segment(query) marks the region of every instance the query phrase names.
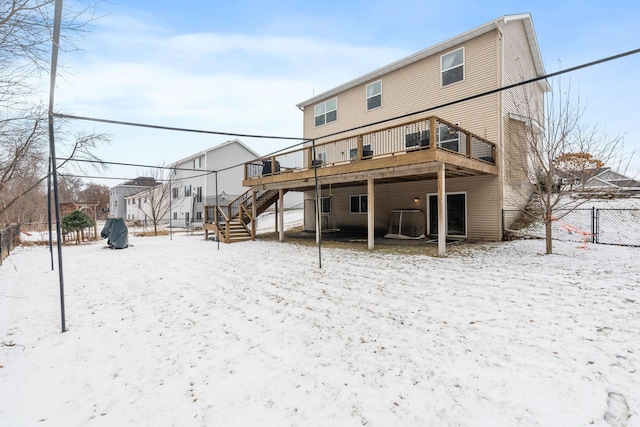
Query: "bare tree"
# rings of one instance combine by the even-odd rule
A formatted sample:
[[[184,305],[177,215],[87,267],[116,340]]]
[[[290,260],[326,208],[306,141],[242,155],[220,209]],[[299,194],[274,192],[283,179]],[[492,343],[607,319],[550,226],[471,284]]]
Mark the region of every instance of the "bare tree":
[[[100,219],[104,219],[107,210],[109,206],[109,187],[105,185],[102,185],[90,182],[79,193],[79,198],[81,202],[93,204],[97,206],[96,216]]]
[[[48,151],[47,114],[40,105],[47,93],[39,83],[39,78],[48,69],[51,45],[51,30],[53,26],[54,0],[0,0],[0,219],[10,222],[22,216],[15,212],[20,205],[26,206],[25,199],[30,193],[41,190],[49,172]],[[65,3],[63,20],[61,50],[76,50],[74,39],[85,30],[86,25],[94,18],[95,3],[91,1],[71,1]],[[83,158],[97,160],[92,153],[98,144],[108,141],[108,136],[89,133],[70,136],[61,134],[61,129],[55,129],[60,139],[60,156],[66,158],[57,166],[64,167],[71,160]]]
[[[558,88],[543,97],[534,98],[527,89],[520,93],[521,101],[514,101],[520,120],[520,126],[514,125],[518,148],[510,153],[512,167],[520,169],[527,178],[529,184],[520,188],[528,194],[530,212],[540,217],[544,223],[545,229],[546,253],[553,254],[552,231],[552,222],[561,218],[594,197],[593,193],[585,193],[580,199],[572,198],[574,185],[563,185],[563,178],[585,172],[588,165],[599,166],[621,161],[624,147],[623,136],[611,134],[596,124],[585,123],[584,117],[585,109],[579,97],[572,96],[570,83],[565,87],[558,81]]]
[[[151,221],[154,228],[154,235],[158,236],[158,227],[162,221],[166,218],[170,211],[170,207],[171,187],[168,180],[164,179],[164,171],[163,166],[148,171],[144,176],[149,176],[154,178],[158,184],[152,188],[144,191],[139,196],[146,198],[146,204],[140,205],[140,209]]]
[[[29,117],[5,122],[0,124],[1,133],[0,138],[0,218],[6,218],[8,223],[14,220],[6,217],[12,207],[29,195],[33,191],[42,187],[48,176],[48,160],[47,151],[48,145],[46,129],[47,123],[43,113],[34,117]],[[90,160],[95,165],[100,165],[100,161],[93,153],[98,145],[108,143],[109,137],[103,134],[82,134],[68,135],[63,132],[59,131],[59,146],[61,161],[57,163],[58,169],[70,168],[75,160]]]

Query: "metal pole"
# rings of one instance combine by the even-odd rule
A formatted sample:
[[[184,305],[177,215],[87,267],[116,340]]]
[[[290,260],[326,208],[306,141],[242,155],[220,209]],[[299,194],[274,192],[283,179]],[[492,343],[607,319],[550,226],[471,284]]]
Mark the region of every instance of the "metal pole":
[[[53,114],[55,86],[58,55],[62,12],[62,0],[55,0],[54,23],[52,45],[52,52],[49,105],[48,116],[49,131],[50,153],[53,183],[56,220],[56,231],[58,255],[59,278],[61,317],[61,328],[62,332],[66,332],[64,295],[64,283],[61,238],[60,215],[56,158],[54,132],[54,119]]]
[[[318,258],[319,268],[322,268],[321,243],[321,215],[319,201],[319,190],[316,159],[316,151],[315,140],[312,140],[312,163],[314,171],[315,189],[315,197],[316,219],[316,229],[318,249]]]
[[[216,208],[214,211],[214,215],[217,216],[217,208],[219,200],[218,191],[218,173],[216,170],[215,175],[215,185],[216,201],[216,205],[215,203]],[[219,250],[220,248],[218,232],[216,234],[217,249]],[[215,222],[215,217],[214,220]],[[217,231],[217,226],[216,229]]]
[[[172,242],[172,197],[172,188],[171,179],[169,179],[169,223],[170,239]]]
[[[51,270],[54,271],[54,262],[52,241],[53,237],[52,236],[52,226],[51,228],[52,220],[52,213],[51,206],[52,202],[51,185],[52,185],[51,180],[51,158],[49,158],[48,170],[47,183],[47,198],[48,210],[47,208],[48,214],[48,223],[47,225],[49,237],[49,248],[51,260]]]

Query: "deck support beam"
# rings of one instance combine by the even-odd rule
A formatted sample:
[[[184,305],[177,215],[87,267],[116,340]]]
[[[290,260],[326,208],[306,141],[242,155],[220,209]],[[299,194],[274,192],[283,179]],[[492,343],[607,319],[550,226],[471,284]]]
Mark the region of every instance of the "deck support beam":
[[[367,179],[367,212],[368,242],[368,249],[370,250],[374,249],[375,229],[375,219],[374,215],[375,209],[375,200],[374,179]]]
[[[257,202],[256,191],[252,189],[251,193],[252,195],[252,205],[251,207],[252,211],[251,232],[251,240],[254,241],[255,239],[256,234],[257,208],[256,206]],[[229,229],[228,225],[227,227],[227,231]]]
[[[277,229],[279,232],[279,241],[284,242],[284,190],[279,188],[279,196],[278,201],[276,206],[279,206],[278,219],[279,226]]]
[[[445,182],[445,167],[444,163],[441,163],[437,173],[437,186],[438,190],[437,194],[438,216],[438,257],[446,257],[446,201]]]

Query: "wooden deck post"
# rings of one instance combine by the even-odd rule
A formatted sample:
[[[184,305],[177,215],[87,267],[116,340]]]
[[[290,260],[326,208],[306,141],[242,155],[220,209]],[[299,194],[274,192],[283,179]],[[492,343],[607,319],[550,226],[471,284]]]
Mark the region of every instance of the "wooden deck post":
[[[314,160],[313,155],[313,151],[312,147],[308,147],[306,150],[307,153],[306,158],[307,156],[307,161],[308,169],[311,169],[313,166],[314,165],[313,160]]]
[[[252,211],[251,232],[251,241],[255,240],[256,233],[256,229],[257,205],[256,207],[257,201],[256,192],[257,191],[253,190],[251,191],[252,197]]]
[[[446,257],[446,201],[445,182],[445,167],[444,163],[441,163],[437,174],[437,182],[438,192],[437,191],[438,202],[438,257]]]
[[[433,116],[429,118],[429,150],[436,150],[437,148],[437,128],[438,126],[437,121],[435,116]]]
[[[279,233],[279,239],[282,243],[284,240],[284,191],[283,189],[279,189],[279,197],[277,205],[280,209],[278,215],[279,229],[278,227]]]
[[[374,249],[375,229],[375,221],[374,212],[375,203],[374,179],[367,179],[367,210],[368,222],[367,220],[368,228],[368,249],[370,250]]]

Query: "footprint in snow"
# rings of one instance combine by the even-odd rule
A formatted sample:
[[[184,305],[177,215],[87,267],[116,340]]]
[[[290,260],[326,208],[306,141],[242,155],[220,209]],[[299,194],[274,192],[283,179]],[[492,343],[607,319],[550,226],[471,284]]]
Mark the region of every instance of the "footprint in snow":
[[[613,392],[609,392],[607,400],[607,408],[604,415],[604,419],[611,427],[625,427],[630,417],[629,407],[624,396],[618,393]]]

